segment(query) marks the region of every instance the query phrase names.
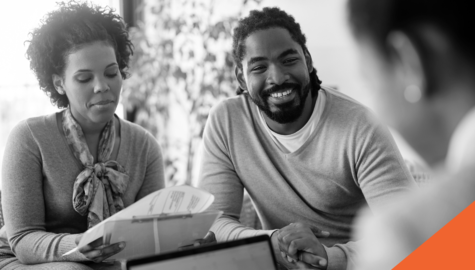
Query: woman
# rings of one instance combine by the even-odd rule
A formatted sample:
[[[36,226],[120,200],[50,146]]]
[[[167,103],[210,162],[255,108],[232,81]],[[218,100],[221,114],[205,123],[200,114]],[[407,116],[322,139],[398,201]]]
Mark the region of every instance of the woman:
[[[426,0],[349,0],[350,23],[361,53],[362,67],[373,83],[374,93],[379,96],[380,111],[384,118],[403,135],[406,139],[435,170],[438,178],[447,179],[428,190],[416,195],[381,218],[361,218],[359,235],[365,238],[366,244],[362,246],[358,269],[391,269],[475,200],[475,143],[475,52],[475,33],[472,28],[474,21],[470,2],[458,0],[450,1]],[[444,255],[436,254],[426,262],[424,269],[433,269],[434,263],[437,267],[460,268],[455,263],[469,258],[447,256],[447,250],[459,249],[460,238],[454,236],[452,244],[438,247]]]
[[[125,73],[132,50],[132,45],[122,19],[111,10],[83,3],[60,3],[58,9],[48,14],[41,26],[33,31],[27,52],[31,68],[37,76],[40,87],[50,98],[53,104],[64,110],[55,114],[28,119],[18,124],[10,134],[5,152],[2,173],[2,190],[5,221],[0,240],[0,269],[37,269],[41,266],[45,269],[87,269],[103,267],[102,261],[123,249],[127,243],[114,243],[106,246],[99,242],[91,244],[68,256],[61,256],[75,247],[86,230],[152,192],[164,187],[164,175],[161,151],[155,139],[141,127],[118,118],[115,114]]]

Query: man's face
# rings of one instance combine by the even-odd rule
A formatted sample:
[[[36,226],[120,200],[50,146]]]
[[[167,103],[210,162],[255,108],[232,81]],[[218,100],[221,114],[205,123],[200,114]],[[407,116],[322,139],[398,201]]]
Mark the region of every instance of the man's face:
[[[302,47],[292,39],[289,32],[283,28],[272,28],[268,29],[256,31],[246,38],[245,43],[245,54],[242,61],[242,70],[237,70],[237,76],[242,88],[247,89],[252,101],[272,120],[282,124],[293,122],[301,116],[305,103],[306,98],[310,90],[310,81],[309,72],[311,69],[310,56],[304,54]]]

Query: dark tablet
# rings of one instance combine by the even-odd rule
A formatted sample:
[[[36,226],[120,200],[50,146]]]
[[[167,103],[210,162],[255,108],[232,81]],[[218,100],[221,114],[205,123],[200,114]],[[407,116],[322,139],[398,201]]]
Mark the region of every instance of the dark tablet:
[[[263,235],[254,237],[232,241],[210,245],[206,245],[180,251],[166,253],[138,259],[134,259],[126,262],[126,270],[176,269],[185,270],[207,270],[228,269],[233,270],[244,269],[249,270],[272,269],[277,269],[276,263],[270,239],[267,235]]]

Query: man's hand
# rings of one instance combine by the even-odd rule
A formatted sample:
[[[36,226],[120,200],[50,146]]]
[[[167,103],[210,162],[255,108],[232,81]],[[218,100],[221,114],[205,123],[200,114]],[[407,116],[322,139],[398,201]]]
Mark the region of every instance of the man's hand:
[[[318,239],[318,238],[329,237],[329,232],[323,231],[313,226],[300,223],[292,223],[281,229],[272,235],[272,239],[273,243],[277,240],[278,247],[282,255],[283,260],[279,260],[280,264],[284,260],[284,266],[292,268],[309,269],[326,269],[328,260],[325,249]]]
[[[104,239],[100,238],[96,240],[85,246],[80,248],[79,251],[81,253],[88,259],[97,263],[103,262],[104,260],[117,253],[121,251],[125,248],[125,242],[121,242],[107,245],[103,245],[103,240]],[[82,238],[83,234],[79,234],[75,240],[76,244],[79,244],[81,238]]]

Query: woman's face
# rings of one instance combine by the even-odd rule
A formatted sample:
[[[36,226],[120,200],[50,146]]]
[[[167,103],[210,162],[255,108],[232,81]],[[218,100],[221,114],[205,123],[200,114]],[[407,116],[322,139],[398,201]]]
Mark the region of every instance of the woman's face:
[[[63,88],[69,100],[71,110],[74,117],[81,125],[99,125],[104,124],[111,120],[118,104],[122,84],[122,80],[115,54],[114,48],[105,42],[99,41],[87,44],[74,51],[67,56],[63,79]]]

